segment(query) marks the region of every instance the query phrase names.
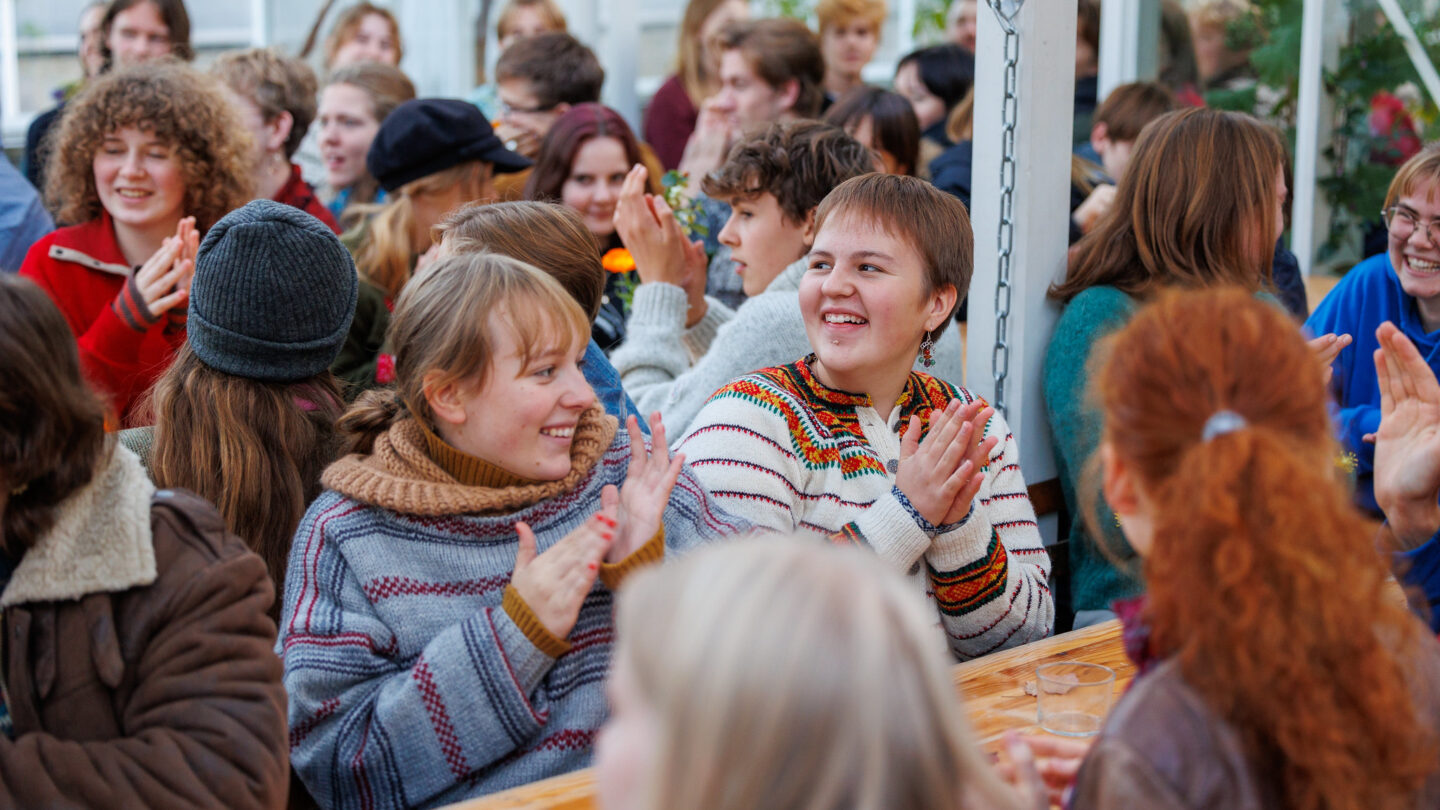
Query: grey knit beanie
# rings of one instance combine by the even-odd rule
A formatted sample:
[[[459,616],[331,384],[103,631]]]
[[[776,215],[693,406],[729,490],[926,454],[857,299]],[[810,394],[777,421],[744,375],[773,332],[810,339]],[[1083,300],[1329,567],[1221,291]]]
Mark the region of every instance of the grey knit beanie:
[[[352,257],[329,227],[296,207],[268,200],[256,200],[226,215],[208,231],[198,251],[187,316],[188,343],[199,359],[211,368],[236,376],[268,382],[289,382],[307,379],[329,368],[342,347],[354,316],[358,293],[358,277]]]

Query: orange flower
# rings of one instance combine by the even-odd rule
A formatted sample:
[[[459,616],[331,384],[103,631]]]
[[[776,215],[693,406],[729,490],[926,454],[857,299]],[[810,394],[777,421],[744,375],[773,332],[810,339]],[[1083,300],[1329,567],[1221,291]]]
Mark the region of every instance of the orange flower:
[[[602,268],[611,273],[626,273],[634,270],[636,266],[632,255],[626,248],[614,248],[605,253],[602,259]]]

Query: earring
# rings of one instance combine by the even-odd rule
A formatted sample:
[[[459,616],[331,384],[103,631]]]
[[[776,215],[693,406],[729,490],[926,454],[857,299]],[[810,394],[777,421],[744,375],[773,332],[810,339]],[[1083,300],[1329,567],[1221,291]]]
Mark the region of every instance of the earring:
[[[934,345],[933,340],[927,335],[920,345],[922,364],[927,368],[933,367],[934,361],[932,352]]]

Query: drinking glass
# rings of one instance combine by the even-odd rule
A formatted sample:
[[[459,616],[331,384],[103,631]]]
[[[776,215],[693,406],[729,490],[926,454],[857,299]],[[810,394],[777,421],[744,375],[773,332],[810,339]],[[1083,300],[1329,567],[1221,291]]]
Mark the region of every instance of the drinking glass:
[[[1106,666],[1086,663],[1057,662],[1040,665],[1037,669],[1037,685],[1038,722],[1045,731],[1064,736],[1077,737],[1089,737],[1098,733],[1111,704],[1115,678],[1115,672]]]

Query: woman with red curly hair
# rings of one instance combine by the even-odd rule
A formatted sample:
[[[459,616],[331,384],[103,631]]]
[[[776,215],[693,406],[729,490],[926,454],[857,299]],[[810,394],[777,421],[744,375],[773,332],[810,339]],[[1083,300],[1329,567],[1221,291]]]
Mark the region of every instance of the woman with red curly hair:
[[[1130,545],[1142,556],[1148,595],[1120,610],[1140,675],[1112,712],[1077,776],[1073,808],[1432,808],[1440,806],[1440,646],[1387,587],[1388,568],[1374,542],[1375,527],[1353,508],[1336,465],[1321,365],[1283,312],[1242,289],[1231,288],[1162,296],[1115,335],[1095,389],[1106,427],[1099,453],[1104,493]]]
[[[37,282],[60,308],[77,339],[86,376],[106,396],[122,424],[134,423],[133,405],[165,368],[185,336],[185,314],[194,255],[201,236],[217,219],[250,199],[249,137],[212,80],[169,60],[126,68],[92,83],[66,107],[47,174],[47,196],[65,226],[33,245],[19,272]]]

